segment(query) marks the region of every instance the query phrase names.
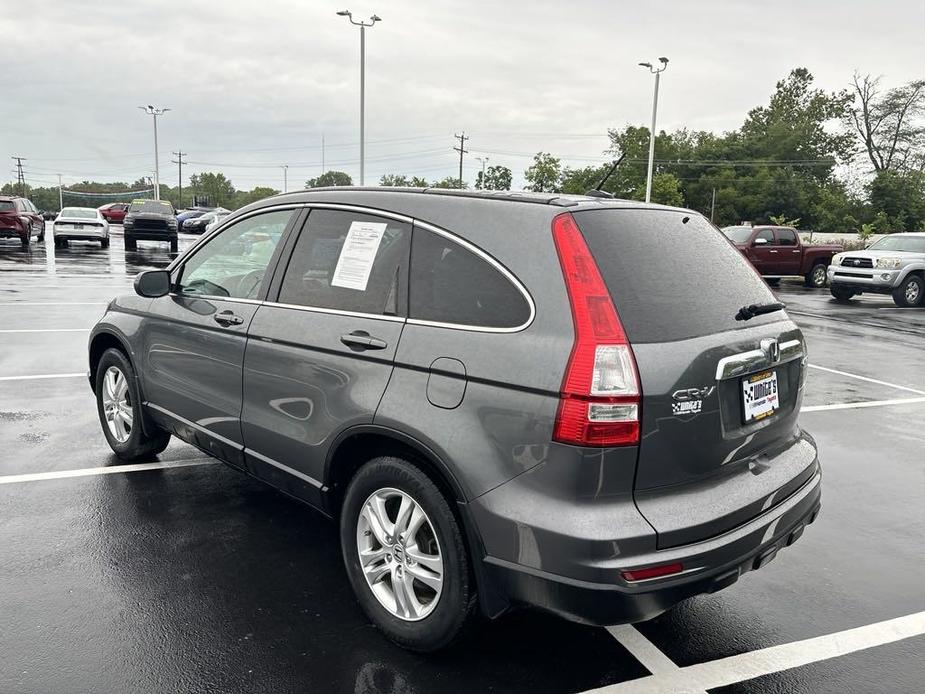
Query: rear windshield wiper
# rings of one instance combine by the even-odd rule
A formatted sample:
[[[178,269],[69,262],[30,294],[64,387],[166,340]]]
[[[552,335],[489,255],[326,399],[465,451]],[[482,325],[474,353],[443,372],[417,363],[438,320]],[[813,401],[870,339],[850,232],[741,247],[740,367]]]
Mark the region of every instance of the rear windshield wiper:
[[[765,304],[754,304],[741,307],[735,316],[735,320],[740,321],[747,321],[757,316],[778,311],[785,309],[786,305],[780,302],[774,302]]]

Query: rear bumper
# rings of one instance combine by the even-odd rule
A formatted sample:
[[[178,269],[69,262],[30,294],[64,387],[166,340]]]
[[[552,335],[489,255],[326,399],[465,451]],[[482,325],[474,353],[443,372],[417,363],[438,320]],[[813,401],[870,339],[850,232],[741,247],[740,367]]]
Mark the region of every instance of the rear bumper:
[[[108,238],[108,232],[104,229],[95,230],[85,229],[71,231],[54,229],[53,234],[53,238],[73,240],[98,240]]]
[[[11,226],[0,226],[0,238],[24,238],[26,235],[26,231],[22,228],[18,226],[15,227]]]
[[[124,237],[129,240],[143,240],[166,241],[173,241],[178,239],[177,230],[161,229],[140,229],[130,228],[124,230]]]
[[[495,591],[506,596],[510,602],[531,605],[582,623],[601,625],[638,622],[657,616],[682,600],[699,594],[716,592],[733,584],[745,573],[762,567],[771,561],[779,550],[792,544],[799,538],[806,526],[815,521],[821,507],[821,473],[817,470],[813,477],[787,499],[766,513],[735,529],[716,537],[694,544],[627,557],[618,556],[598,562],[599,567],[611,578],[606,582],[578,580],[490,556],[485,558],[485,574]],[[620,578],[620,570],[681,562],[685,570],[678,575],[629,583]]]

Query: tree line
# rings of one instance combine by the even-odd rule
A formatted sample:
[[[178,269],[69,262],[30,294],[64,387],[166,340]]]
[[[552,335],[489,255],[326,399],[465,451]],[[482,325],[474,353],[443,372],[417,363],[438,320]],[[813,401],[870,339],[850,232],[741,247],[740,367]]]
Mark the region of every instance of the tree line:
[[[699,210],[718,224],[786,222],[814,231],[882,233],[925,230],[925,79],[887,88],[880,78],[856,74],[847,89],[829,92],[816,88],[811,72],[799,67],[777,83],[767,103],[749,111],[740,127],[724,133],[685,129],[656,133],[652,201]],[[650,129],[637,125],[608,130],[609,144],[603,155],[624,160],[600,188],[618,198],[644,199]],[[611,166],[609,162],[580,167],[565,166],[553,153],[540,151],[522,174],[529,191],[580,194],[597,187]],[[183,204],[191,204],[194,195],[231,210],[280,191],[265,186],[241,192],[220,172],[195,173],[183,190]],[[378,183],[383,186],[467,188],[470,184],[452,175],[433,181],[415,175],[385,174]],[[477,173],[474,189],[511,190],[513,170],[497,164]],[[117,193],[151,187],[142,179],[130,184],[86,182],[69,186],[70,190]],[[353,185],[351,177],[343,171],[328,171],[305,182],[305,188]],[[58,188],[30,188],[30,196],[39,209],[58,210]],[[179,188],[161,185],[161,197],[181,206]],[[7,183],[0,192],[10,194],[14,188]],[[64,204],[79,204],[67,197]]]

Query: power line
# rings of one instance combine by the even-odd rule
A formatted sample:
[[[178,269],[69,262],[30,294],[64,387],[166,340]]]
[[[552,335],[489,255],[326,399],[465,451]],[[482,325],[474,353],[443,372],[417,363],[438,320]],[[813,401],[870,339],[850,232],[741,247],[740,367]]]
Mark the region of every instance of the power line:
[[[465,142],[471,137],[466,136],[464,130],[462,134],[455,134],[454,137],[459,140],[459,147],[452,148],[459,153],[459,188],[462,189],[464,185],[463,182],[463,160],[464,154],[469,152],[465,148]]]
[[[17,182],[20,188],[20,195],[24,198],[26,195],[26,188],[25,179],[24,179],[22,162],[27,160],[24,158],[16,156],[10,157],[17,162],[16,164]]]

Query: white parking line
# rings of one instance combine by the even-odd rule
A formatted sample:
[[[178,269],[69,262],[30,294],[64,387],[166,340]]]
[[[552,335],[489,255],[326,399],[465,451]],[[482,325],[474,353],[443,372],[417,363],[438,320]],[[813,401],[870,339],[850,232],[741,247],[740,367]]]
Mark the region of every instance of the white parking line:
[[[807,413],[821,411],[855,409],[896,405],[922,403],[925,402],[925,397],[920,398],[910,398],[875,401],[863,401],[812,406],[805,406],[801,408],[801,413]]]
[[[95,305],[107,305],[108,301],[80,302],[37,302],[15,301],[13,302],[0,302],[0,306],[67,306],[84,305],[88,306]]]
[[[66,378],[87,377],[87,372],[81,372],[79,373],[47,374],[12,376],[4,376],[0,377],[0,381],[38,380],[41,379],[55,379]]]
[[[192,466],[209,465],[218,463],[216,459],[201,457],[203,458],[185,459],[181,460],[134,464],[118,465],[114,466],[32,473],[0,476],[0,485],[27,482],[32,482],[57,479],[135,472]]]
[[[640,632],[632,625],[618,625],[607,627],[607,631],[653,675],[663,675],[677,672],[680,668]]]
[[[813,364],[808,364],[809,367],[835,374],[897,389],[925,396],[925,390],[921,390],[901,385],[895,384],[872,378],[834,369]]]
[[[584,694],[660,694],[666,692],[700,692],[795,668],[906,639],[925,635],[925,611],[818,637],[767,648],[654,674],[650,676],[591,690]]]
[[[44,333],[67,332],[87,332],[92,328],[59,328],[57,329],[0,329],[0,334],[19,333]]]

